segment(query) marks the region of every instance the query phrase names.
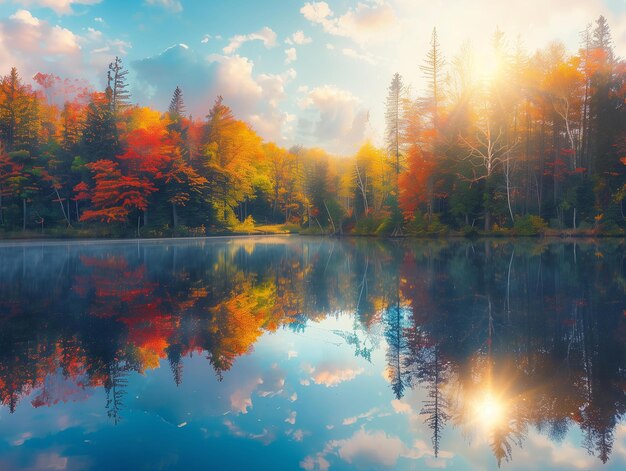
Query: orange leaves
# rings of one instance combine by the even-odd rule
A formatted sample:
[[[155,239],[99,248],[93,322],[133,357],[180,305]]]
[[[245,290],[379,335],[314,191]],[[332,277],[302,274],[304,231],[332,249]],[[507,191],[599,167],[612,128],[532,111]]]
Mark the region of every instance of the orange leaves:
[[[583,78],[580,67],[580,58],[575,56],[566,61],[564,60],[550,65],[552,66],[549,72],[545,75],[544,84],[545,88],[556,94],[573,95],[582,84]]]
[[[132,210],[146,211],[151,193],[157,192],[161,183],[168,189],[168,202],[177,205],[184,205],[190,198],[189,191],[206,183],[206,179],[200,176],[181,156],[181,144],[180,134],[175,132],[169,133],[166,127],[167,120],[155,120],[154,111],[142,109],[133,113],[134,129],[125,135],[125,152],[114,160],[102,159],[87,165],[93,175],[95,186],[90,190],[84,182],[75,187],[75,200],[90,200],[92,208],[84,211],[81,220],[98,220],[109,223],[126,221]]]
[[[429,181],[434,171],[435,165],[431,153],[423,152],[418,145],[412,145],[409,149],[407,155],[407,170],[399,176],[399,204],[402,211],[406,218],[412,218],[421,203],[425,203],[429,197],[431,189],[429,189]]]
[[[132,209],[146,210],[147,206],[147,197],[157,189],[151,181],[135,176],[122,175],[118,164],[110,160],[99,160],[86,165],[94,173],[95,186],[90,197],[93,208],[84,212],[81,219],[85,221],[94,219],[106,222],[124,221]]]
[[[23,165],[19,165],[10,158],[8,154],[2,152],[0,147],[0,191],[9,192],[17,191],[20,182],[23,178],[21,174],[22,173]]]
[[[588,59],[585,63],[584,69],[587,76],[592,76],[598,73],[606,73],[610,65],[610,55],[608,50],[604,48],[597,47],[590,50],[589,52]]]

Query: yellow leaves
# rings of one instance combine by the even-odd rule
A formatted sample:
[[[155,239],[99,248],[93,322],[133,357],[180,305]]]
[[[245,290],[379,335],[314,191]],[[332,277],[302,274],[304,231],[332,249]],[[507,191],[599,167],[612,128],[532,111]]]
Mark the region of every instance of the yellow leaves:
[[[140,363],[142,367],[143,371],[159,368],[160,364],[160,359],[165,357],[164,351],[168,344],[164,344],[158,351],[151,346],[147,347],[141,347],[137,349],[138,351],[137,355]]]
[[[382,150],[374,146],[371,141],[367,140],[362,144],[357,153],[356,156],[357,161],[359,161],[364,165],[371,163],[378,162],[384,154]]]
[[[159,111],[146,107],[133,107],[130,112],[128,124],[128,131],[132,131],[138,129],[144,129],[146,130],[160,126],[164,128],[164,127],[168,122]]]
[[[266,323],[267,309],[270,302],[272,291],[264,287],[251,286],[251,282],[244,282],[238,289],[238,293],[234,294],[211,309],[215,316],[215,322],[212,326],[215,332],[220,332],[221,350],[229,355],[240,355],[248,351],[263,331],[262,327]]]

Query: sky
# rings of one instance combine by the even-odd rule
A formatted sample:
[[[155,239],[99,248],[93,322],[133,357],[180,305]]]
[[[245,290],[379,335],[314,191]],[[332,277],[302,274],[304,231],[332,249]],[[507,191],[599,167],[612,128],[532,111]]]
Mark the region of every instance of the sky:
[[[60,372],[47,376],[45,385],[22,399],[13,415],[4,407],[0,408],[0,469],[11,471],[27,469],[101,470],[108,469],[149,469],[283,469],[328,471],[446,469],[452,471],[497,469],[488,434],[479,424],[455,427],[450,422],[444,427],[438,458],[433,457],[430,431],[421,412],[427,392],[421,386],[409,389],[400,401],[394,398],[386,372],[385,346],[378,344],[369,360],[354,356],[354,346],[341,341],[336,332],[353,333],[365,341],[363,330],[354,331],[355,319],[346,312],[317,322],[308,322],[306,331],[298,333],[284,329],[262,336],[248,355],[239,356],[220,382],[209,368],[205,354],[183,357],[183,382],[176,386],[167,358],[159,361],[140,375],[132,372],[127,378],[120,422],[116,426],[103,410],[107,400],[103,388],[82,388]],[[611,458],[604,466],[581,446],[584,437],[576,425],[571,423],[561,440],[552,440],[546,430],[540,432],[531,426],[521,446],[512,444],[512,462],[503,462],[502,469],[509,471],[621,470],[626,460],[626,424],[617,424]],[[52,407],[31,407],[38,398],[55,402]]]
[[[580,31],[602,14],[609,20],[617,56],[626,57],[626,0],[527,0],[523,2],[485,0],[329,0],[325,2],[295,0],[0,0],[0,73],[6,74],[13,65],[27,82],[37,72],[53,73],[63,78],[86,78],[96,89],[103,89],[108,64],[118,55],[128,69],[133,102],[165,111],[177,85],[182,88],[188,112],[197,119],[205,116],[219,94],[239,118],[246,120],[264,138],[285,146],[296,144],[320,147],[337,154],[352,154],[366,138],[380,144],[384,136],[384,99],[393,74],[399,72],[415,94],[425,83],[419,67],[425,58],[433,28],[436,27],[444,55],[449,61],[458,54],[462,44],[470,41],[477,59],[488,57],[492,37],[497,28],[504,32],[511,47],[520,39],[529,54],[555,40],[563,42],[572,54],[578,49]]]

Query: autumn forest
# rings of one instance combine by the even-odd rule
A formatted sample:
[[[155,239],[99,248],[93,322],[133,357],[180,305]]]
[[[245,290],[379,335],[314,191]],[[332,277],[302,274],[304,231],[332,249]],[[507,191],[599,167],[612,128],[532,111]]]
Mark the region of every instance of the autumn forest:
[[[339,471],[397,470],[620,471],[626,469],[626,5],[623,0],[528,0],[519,3],[490,0],[263,0],[0,0],[0,471],[268,470]]]
[[[609,25],[603,16],[581,31],[579,50],[573,55],[556,41],[533,53],[498,29],[492,36],[492,64],[477,66],[477,53],[466,43],[453,56],[441,50],[437,31],[433,29],[428,56],[415,59],[415,78],[391,73],[386,102],[384,142],[365,141],[353,155],[341,156],[297,145],[287,148],[262,140],[252,127],[233,114],[226,95],[206,104],[206,116],[188,116],[184,101],[195,99],[176,87],[167,110],[149,109],[133,102],[123,61],[117,56],[102,73],[107,88],[96,92],[87,81],[42,73],[25,78],[13,67],[0,81],[0,227],[4,234],[76,236],[138,236],[149,237],[255,231],[258,226],[294,232],[332,234],[429,235],[460,234],[529,235],[570,232],[623,236],[626,189],[626,63],[614,53]],[[415,79],[428,85],[420,92],[408,85]]]

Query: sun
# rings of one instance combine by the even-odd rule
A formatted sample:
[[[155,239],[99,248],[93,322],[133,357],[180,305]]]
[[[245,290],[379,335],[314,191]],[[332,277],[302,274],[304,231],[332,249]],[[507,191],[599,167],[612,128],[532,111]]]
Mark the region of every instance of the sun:
[[[481,89],[490,87],[500,81],[502,71],[504,70],[502,56],[498,54],[494,48],[489,46],[477,48],[472,44],[468,44],[462,51],[458,63],[462,63],[471,82],[474,86]]]
[[[498,426],[504,420],[505,408],[503,402],[491,393],[487,392],[476,399],[473,409],[475,421],[488,430],[490,430]]]
[[[473,63],[473,75],[478,82],[483,85],[488,85],[497,80],[500,70],[500,64],[492,50],[480,50],[479,53],[475,55]]]

